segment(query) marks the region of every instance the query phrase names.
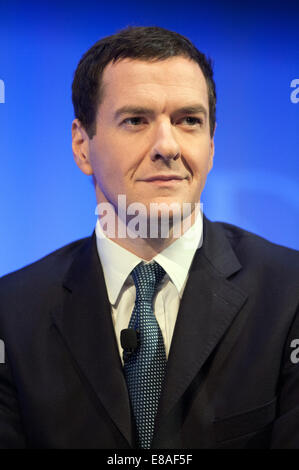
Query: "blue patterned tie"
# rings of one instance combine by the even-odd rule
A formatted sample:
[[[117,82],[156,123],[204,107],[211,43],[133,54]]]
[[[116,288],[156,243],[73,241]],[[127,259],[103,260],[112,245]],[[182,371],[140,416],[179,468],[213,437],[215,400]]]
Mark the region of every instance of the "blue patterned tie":
[[[145,264],[142,262],[132,271],[132,275],[136,288],[136,297],[135,304],[129,324],[129,328],[133,328],[139,332],[139,345],[137,350],[125,361],[124,368],[126,379],[138,433],[138,447],[150,449],[153,434],[155,418],[157,411],[166,364],[166,357],[164,344],[162,334],[155,316],[152,305],[157,286],[162,279],[165,273],[164,269],[156,262]]]

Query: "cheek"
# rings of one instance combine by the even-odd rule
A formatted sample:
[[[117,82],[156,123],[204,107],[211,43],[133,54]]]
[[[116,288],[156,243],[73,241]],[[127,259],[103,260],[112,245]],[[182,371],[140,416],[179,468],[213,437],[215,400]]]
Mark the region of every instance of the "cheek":
[[[210,162],[211,148],[210,139],[207,135],[202,135],[198,137],[189,136],[187,140],[181,142],[181,151],[182,155],[186,162],[190,167],[192,171],[196,174],[209,171],[208,170]]]
[[[136,142],[136,138],[129,140],[128,138],[124,139],[123,136],[116,132],[112,132],[108,130],[102,130],[101,133],[106,138],[98,138],[91,149],[90,158],[94,171],[103,177],[108,176],[113,179],[125,177],[135,170],[138,163],[136,156],[140,154],[138,147],[138,142]],[[100,136],[100,129],[99,131],[98,130]]]
[[[188,159],[186,159],[187,164],[190,166],[194,178],[199,179],[205,178],[208,172],[209,172],[210,160],[210,156],[208,152],[204,152],[200,151]]]
[[[91,148],[90,154],[90,158],[91,164],[97,179],[105,182],[106,179],[110,180],[113,176],[119,167],[114,160],[113,152],[114,152],[113,146],[109,145],[109,142],[106,141],[106,139],[98,139]]]

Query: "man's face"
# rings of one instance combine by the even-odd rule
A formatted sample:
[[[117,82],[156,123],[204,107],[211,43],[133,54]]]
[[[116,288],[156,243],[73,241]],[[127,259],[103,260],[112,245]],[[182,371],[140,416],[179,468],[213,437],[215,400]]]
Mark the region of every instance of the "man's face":
[[[208,173],[212,167],[214,148],[213,140],[210,136],[208,94],[206,81],[200,67],[194,62],[183,57],[175,57],[166,60],[154,62],[126,59],[106,67],[103,76],[103,98],[98,110],[96,125],[96,134],[89,142],[88,148],[89,160],[96,182],[97,203],[110,201],[116,208],[118,194],[126,195],[127,205],[133,202],[142,202],[148,210],[151,202],[160,203],[185,202],[194,203],[199,201]]]

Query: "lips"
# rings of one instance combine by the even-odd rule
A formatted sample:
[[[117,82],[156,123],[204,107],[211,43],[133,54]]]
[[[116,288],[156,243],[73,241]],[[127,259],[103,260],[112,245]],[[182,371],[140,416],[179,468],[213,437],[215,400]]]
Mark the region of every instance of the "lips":
[[[185,179],[185,178],[179,175],[154,175],[143,180],[143,181],[149,182],[156,181],[166,181],[177,180],[181,180]]]

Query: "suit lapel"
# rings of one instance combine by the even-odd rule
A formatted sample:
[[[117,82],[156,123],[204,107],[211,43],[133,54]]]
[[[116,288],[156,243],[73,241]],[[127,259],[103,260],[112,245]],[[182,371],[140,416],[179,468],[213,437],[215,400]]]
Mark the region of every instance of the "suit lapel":
[[[228,277],[240,270],[241,266],[221,226],[210,222],[204,217],[204,244],[195,254],[179,310],[168,361],[166,375],[157,418],[158,427],[180,398],[202,368],[214,349],[220,341],[247,299],[247,295],[231,282]]]
[[[129,401],[126,384],[118,351],[111,315],[110,305],[107,296],[104,278],[96,247],[96,238],[94,233],[92,238],[87,241],[78,252],[64,280],[64,292],[61,308],[53,313],[53,319],[77,365],[81,374],[86,378],[113,421],[130,444],[132,444],[132,433]]]
[[[229,242],[221,225],[210,222],[204,217],[204,244],[196,253],[190,270],[189,277],[181,302],[170,351],[165,380],[157,417],[157,439],[164,420],[187,389],[220,341],[247,299],[247,295],[236,286],[228,277],[240,270],[241,266]],[[63,287],[63,297],[60,307],[53,314],[54,321],[62,336],[80,371],[93,389],[113,421],[131,446],[133,442],[133,432],[131,420],[129,399],[121,362],[119,356],[103,274],[96,247],[96,239],[95,234],[80,248],[64,280]]]

